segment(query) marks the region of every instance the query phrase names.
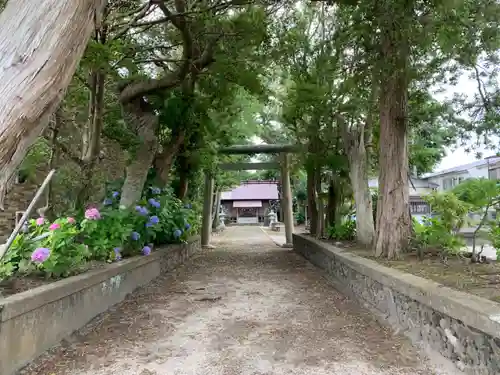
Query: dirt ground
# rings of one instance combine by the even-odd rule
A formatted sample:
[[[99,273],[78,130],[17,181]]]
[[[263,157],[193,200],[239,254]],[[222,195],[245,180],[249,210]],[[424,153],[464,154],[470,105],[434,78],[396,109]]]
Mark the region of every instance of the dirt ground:
[[[334,289],[312,265],[290,250],[277,247],[259,227],[233,227],[215,238],[216,249],[205,251],[172,273],[139,290],[113,309],[92,322],[80,332],[21,372],[22,375],[226,375],[334,375],[418,375],[445,374],[434,369],[419,355],[406,338],[394,335],[388,330],[380,326],[368,312],[360,308]]]
[[[438,282],[448,287],[477,295],[495,302],[500,302],[500,262],[496,261],[487,261],[489,263],[471,264],[470,259],[456,256],[450,256],[444,261],[438,256],[427,256],[422,260],[418,259],[415,253],[406,254],[402,254],[401,259],[390,261],[374,258],[372,250],[360,249],[348,243],[337,243],[337,245],[347,248],[352,252],[356,254],[376,261],[386,266],[396,269]]]

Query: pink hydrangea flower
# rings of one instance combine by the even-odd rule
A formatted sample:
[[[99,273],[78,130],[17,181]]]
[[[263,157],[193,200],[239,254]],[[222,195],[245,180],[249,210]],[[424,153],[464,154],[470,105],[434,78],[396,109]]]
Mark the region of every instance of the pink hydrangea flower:
[[[60,224],[56,223],[54,223],[49,226],[49,230],[53,231],[59,229],[60,229],[61,225],[60,227]]]
[[[90,208],[85,211],[85,218],[89,220],[99,220],[101,217],[99,210],[96,208]]]
[[[36,225],[38,225],[39,226],[44,224],[45,222],[45,221],[44,217],[40,217],[36,219]]]
[[[68,217],[67,220],[68,223],[71,224],[75,224],[76,222],[76,220],[72,217]]]
[[[50,250],[47,248],[38,248],[36,249],[35,249],[31,256],[31,260],[34,262],[38,263],[42,263],[47,260],[50,255]]]

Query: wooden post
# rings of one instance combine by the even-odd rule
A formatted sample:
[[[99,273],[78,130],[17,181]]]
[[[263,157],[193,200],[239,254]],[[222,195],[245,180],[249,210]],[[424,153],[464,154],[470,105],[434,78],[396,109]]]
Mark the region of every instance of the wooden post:
[[[293,233],[294,229],[293,210],[292,194],[291,190],[290,175],[290,165],[289,154],[283,152],[283,161],[281,173],[282,177],[282,195],[283,219],[285,226],[285,230],[286,242],[282,247],[293,247]]]
[[[212,208],[214,185],[214,180],[212,174],[209,172],[205,172],[205,183],[204,198],[203,211],[202,224],[201,243],[202,247],[209,248],[213,248],[210,244],[211,231],[212,227]]]

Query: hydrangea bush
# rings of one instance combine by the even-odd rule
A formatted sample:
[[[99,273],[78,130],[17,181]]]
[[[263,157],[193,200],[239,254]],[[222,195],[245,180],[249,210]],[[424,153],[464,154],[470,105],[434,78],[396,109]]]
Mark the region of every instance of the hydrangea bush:
[[[148,187],[136,206],[129,208],[119,207],[120,195],[118,191],[111,191],[100,205],[88,207],[77,217],[63,217],[51,222],[41,217],[30,221],[28,232],[18,235],[8,252],[0,264],[0,280],[17,275],[42,274],[48,277],[65,277],[85,271],[89,261],[105,261],[110,262],[119,261],[126,257],[137,255],[147,256],[159,245],[185,242],[187,238],[197,233],[201,222],[200,210],[188,203],[184,203],[174,197],[170,190]]]

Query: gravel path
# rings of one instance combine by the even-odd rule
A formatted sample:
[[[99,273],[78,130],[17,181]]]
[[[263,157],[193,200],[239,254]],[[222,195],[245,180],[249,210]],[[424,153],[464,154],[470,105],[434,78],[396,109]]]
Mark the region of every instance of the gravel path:
[[[359,308],[330,286],[310,264],[290,250],[278,248],[258,227],[233,227],[215,238],[217,249],[206,251],[172,273],[139,290],[112,310],[92,322],[83,330],[23,371],[23,375],[275,375],[287,374],[292,375],[396,375],[438,374],[428,368],[407,340],[383,328],[365,311]]]

